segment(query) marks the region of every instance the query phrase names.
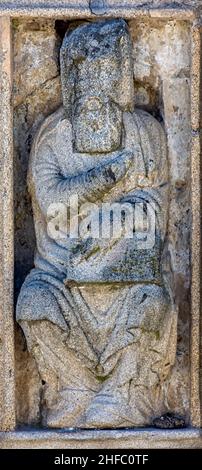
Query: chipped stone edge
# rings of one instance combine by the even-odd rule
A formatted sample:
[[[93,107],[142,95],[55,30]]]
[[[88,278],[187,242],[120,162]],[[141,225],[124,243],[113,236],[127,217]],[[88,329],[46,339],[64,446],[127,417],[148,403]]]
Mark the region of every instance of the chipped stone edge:
[[[18,1],[14,7],[10,8],[5,5],[0,5],[0,16],[10,16],[14,18],[19,17],[27,18],[28,17],[55,18],[64,18],[68,19],[83,18],[98,18],[99,16],[92,12],[90,8],[85,6],[77,5],[77,1],[75,0],[75,6],[69,5],[67,0],[67,6],[61,6],[49,7],[45,5],[42,7],[38,7],[38,2],[32,0],[29,6],[23,7]],[[101,18],[114,17],[123,17],[127,19],[143,18],[148,17],[154,18],[171,19],[193,21],[196,17],[198,13],[198,8],[184,7],[170,8],[169,6],[166,8],[155,8],[148,5],[148,7],[131,5],[120,7],[115,6],[107,6],[106,12],[102,15],[100,15]]]
[[[200,28],[200,24],[194,22],[192,27],[191,44],[191,54],[192,58],[191,69],[191,124],[192,134],[191,157],[191,190],[192,212],[191,256],[191,331],[190,354],[191,354],[190,387],[191,391],[190,400],[191,424],[199,428],[201,424],[200,407],[200,299],[200,281],[201,283],[200,266],[201,238],[200,208],[201,202],[201,192],[200,188],[201,182],[200,145],[200,56],[201,49]]]
[[[55,430],[49,431],[45,430],[41,431],[36,431],[32,429],[28,431],[18,431],[14,432],[0,433],[0,449],[7,449],[15,448],[20,449],[45,449],[49,448],[56,449],[125,449],[161,449],[165,448],[169,449],[178,448],[202,448],[202,438],[201,431],[196,429],[174,430],[135,429],[115,430],[67,430],[59,431]]]
[[[1,400],[0,418],[2,430],[10,430],[15,428],[15,393],[14,370],[14,339],[13,316],[13,260],[14,256],[13,241],[13,129],[12,106],[11,100],[12,94],[12,82],[11,23],[9,17],[2,17],[0,20],[0,78],[1,82],[0,93],[0,194],[0,256],[1,260],[0,265],[0,314],[2,343],[1,386],[2,395]]]

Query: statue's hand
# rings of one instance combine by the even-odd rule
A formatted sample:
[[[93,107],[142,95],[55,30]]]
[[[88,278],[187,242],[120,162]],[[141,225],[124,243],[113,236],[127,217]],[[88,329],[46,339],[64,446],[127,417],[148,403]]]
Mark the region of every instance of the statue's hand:
[[[133,152],[126,150],[124,150],[121,154],[112,161],[111,166],[110,168],[114,175],[115,179],[115,180],[119,180],[123,178],[126,175],[132,164],[134,164],[134,156]]]

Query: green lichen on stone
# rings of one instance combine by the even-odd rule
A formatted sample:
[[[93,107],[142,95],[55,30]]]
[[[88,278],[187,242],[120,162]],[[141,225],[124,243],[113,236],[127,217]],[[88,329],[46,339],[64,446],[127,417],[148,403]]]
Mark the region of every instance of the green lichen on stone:
[[[108,379],[110,378],[110,374],[109,374],[105,376],[96,376],[96,378],[99,383],[103,383]]]
[[[97,247],[94,247],[90,253],[86,254],[85,259],[87,260],[91,257],[93,256],[100,251],[100,247],[99,246],[95,246]]]
[[[13,19],[12,22],[12,27],[15,32],[16,29],[17,31],[21,22],[19,21],[21,20],[15,19]]]
[[[161,339],[160,338],[160,331],[159,330],[154,332],[155,334],[156,341],[157,340]]]

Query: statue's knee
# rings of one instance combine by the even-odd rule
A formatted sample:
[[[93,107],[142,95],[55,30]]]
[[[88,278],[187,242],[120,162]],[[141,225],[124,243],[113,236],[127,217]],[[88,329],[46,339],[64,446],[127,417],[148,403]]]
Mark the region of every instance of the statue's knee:
[[[31,322],[41,321],[50,323],[56,325],[65,332],[69,329],[66,321],[64,317],[63,312],[58,299],[60,293],[58,289],[54,287],[54,293],[52,287],[48,283],[44,282],[33,281],[29,283],[25,282],[20,293],[17,304],[16,313],[16,318],[18,322],[26,321]]]
[[[139,327],[147,331],[159,331],[162,325],[167,314],[171,307],[169,296],[164,287],[159,286],[155,285],[141,285],[134,293],[132,297],[132,303],[131,314],[129,318],[129,323],[130,327]]]
[[[36,283],[36,285],[32,285],[23,287],[18,299],[17,306],[17,320],[39,320],[48,319],[51,317],[51,313],[57,316],[61,312],[56,298],[45,283],[43,284]]]

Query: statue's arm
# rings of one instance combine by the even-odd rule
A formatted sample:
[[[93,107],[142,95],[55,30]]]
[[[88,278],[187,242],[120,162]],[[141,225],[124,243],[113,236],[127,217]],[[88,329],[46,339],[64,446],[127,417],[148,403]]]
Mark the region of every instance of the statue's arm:
[[[45,156],[38,154],[37,163],[33,172],[35,192],[36,194],[36,198],[45,216],[50,205],[59,203],[68,204],[71,197],[78,194],[79,204],[82,204],[86,201],[97,201],[123,178],[125,177],[129,168],[134,161],[133,152],[125,151],[109,163],[95,167],[86,172],[82,172],[74,176],[64,177],[61,173],[56,158],[49,149],[49,155],[46,150]]]

